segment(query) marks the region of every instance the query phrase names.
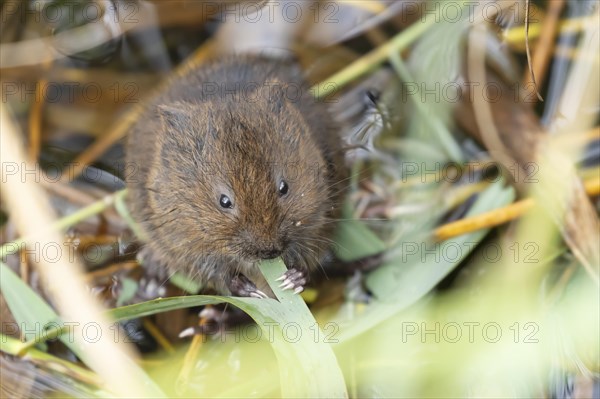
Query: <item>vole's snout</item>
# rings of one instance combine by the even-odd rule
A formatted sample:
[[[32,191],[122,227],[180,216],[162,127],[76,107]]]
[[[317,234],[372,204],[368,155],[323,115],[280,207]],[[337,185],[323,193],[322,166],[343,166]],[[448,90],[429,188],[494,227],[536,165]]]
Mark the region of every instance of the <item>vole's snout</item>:
[[[262,248],[257,248],[257,256],[262,259],[273,259],[278,257],[283,253],[282,249],[276,246],[266,246]]]
[[[257,260],[263,260],[274,259],[282,255],[287,250],[288,242],[284,237],[273,233],[271,230],[263,231],[242,230],[239,237],[242,241],[243,251],[247,257]]]

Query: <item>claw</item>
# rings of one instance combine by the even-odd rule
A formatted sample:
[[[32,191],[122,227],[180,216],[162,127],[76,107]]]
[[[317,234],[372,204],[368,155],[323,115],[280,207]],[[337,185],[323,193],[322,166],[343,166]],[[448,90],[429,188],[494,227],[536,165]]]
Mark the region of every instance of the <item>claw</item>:
[[[229,286],[231,293],[235,296],[241,296],[259,298],[268,298],[268,295],[261,291],[257,289],[256,285],[250,280],[246,276],[239,274],[233,278]]]
[[[287,271],[280,277],[275,281],[281,281],[280,288],[284,291],[289,289],[293,289],[294,293],[299,293],[304,290],[303,286],[307,283],[306,272],[301,271],[294,268],[292,268]]]
[[[269,297],[263,292],[257,289],[257,290],[250,292],[249,295],[251,297],[262,299],[267,298]]]
[[[286,278],[279,286],[280,288],[285,286],[291,283],[291,280],[288,278]]]
[[[178,337],[180,338],[184,338],[192,336],[196,334],[196,329],[193,327],[188,327],[179,333]]]

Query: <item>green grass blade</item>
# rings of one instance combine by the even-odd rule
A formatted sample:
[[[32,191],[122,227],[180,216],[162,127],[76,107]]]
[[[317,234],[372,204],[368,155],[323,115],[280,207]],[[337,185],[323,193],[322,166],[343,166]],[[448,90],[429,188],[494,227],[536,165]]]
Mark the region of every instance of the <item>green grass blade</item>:
[[[57,314],[47,303],[24,282],[5,264],[0,261],[0,287],[10,310],[14,317],[23,336],[26,340],[35,340],[45,333],[47,329],[64,327]],[[78,347],[72,342],[64,337],[60,340],[77,355],[81,355]]]
[[[201,295],[160,299],[114,309],[108,313],[117,320],[140,317],[172,310],[210,304],[228,303],[239,308],[252,317],[271,344],[279,363],[282,392],[282,397],[346,397],[346,391],[343,376],[331,348],[324,338],[325,336],[318,326],[310,311],[300,296],[290,291],[282,291],[274,280],[285,272],[286,268],[282,261],[262,263],[261,270],[279,300]]]
[[[352,205],[350,202],[346,202],[343,207],[343,220],[337,223],[335,233],[333,250],[337,258],[345,262],[349,262],[377,254],[385,251],[386,247],[385,243],[362,221],[358,219],[353,219]]]
[[[33,334],[32,340],[39,340],[39,337],[47,333],[50,339],[56,336],[57,328],[66,327],[60,319],[57,313],[35,292],[26,284],[5,264],[0,261],[0,288],[15,319],[27,339],[29,334]],[[137,375],[146,385],[155,397],[166,397],[145,372],[131,361],[131,366]],[[86,355],[84,348],[78,345],[70,334],[59,336],[60,341],[64,343],[76,355],[85,363]],[[19,353],[31,344],[27,343],[21,343]],[[45,328],[50,328],[52,333],[47,332]]]
[[[322,331],[301,296],[289,291],[282,291],[274,280],[287,271],[283,261],[278,260],[271,262],[262,262],[260,268],[271,288],[280,301],[277,307],[269,310],[276,311],[281,318],[277,321],[281,323],[278,327],[282,329],[281,334],[272,344],[278,359],[282,376],[288,376],[282,379],[282,393],[287,397],[347,397],[344,379],[336,358]],[[287,333],[286,328],[293,326],[294,338]],[[290,389],[289,385],[295,387]]]
[[[419,250],[410,254],[404,254],[388,261],[368,276],[367,285],[378,299],[363,316],[342,327],[340,341],[345,341],[371,328],[417,302],[427,294],[449,273],[460,263],[483,238],[490,229],[484,229],[475,232],[451,239],[437,245],[423,242],[415,243]],[[503,181],[498,181],[482,192],[466,216],[476,215],[511,203],[514,199],[514,190],[509,187],[504,187]],[[456,256],[448,256],[448,250],[456,247],[462,251]],[[423,252],[429,249],[430,253]]]
[[[365,224],[359,220],[346,220],[338,223],[334,239],[335,244],[333,248],[337,258],[345,262],[349,262],[377,254],[382,252],[387,248],[382,240],[369,228]]]

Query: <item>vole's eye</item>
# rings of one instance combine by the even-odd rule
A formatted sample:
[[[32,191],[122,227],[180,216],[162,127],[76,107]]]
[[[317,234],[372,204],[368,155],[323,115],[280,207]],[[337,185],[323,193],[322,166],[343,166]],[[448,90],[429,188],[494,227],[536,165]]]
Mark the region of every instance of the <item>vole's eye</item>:
[[[233,208],[233,204],[230,198],[224,194],[220,196],[220,206],[224,208],[230,209]]]
[[[289,187],[287,183],[283,180],[281,180],[279,184],[278,190],[281,197],[287,194],[289,190]]]

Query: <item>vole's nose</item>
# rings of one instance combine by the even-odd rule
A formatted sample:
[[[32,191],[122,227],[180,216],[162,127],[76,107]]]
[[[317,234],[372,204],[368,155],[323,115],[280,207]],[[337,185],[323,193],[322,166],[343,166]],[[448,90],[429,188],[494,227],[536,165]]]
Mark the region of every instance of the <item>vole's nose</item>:
[[[258,257],[262,259],[273,259],[279,257],[282,253],[282,251],[278,248],[272,247],[268,247],[270,248],[263,248],[258,250],[257,253]]]

